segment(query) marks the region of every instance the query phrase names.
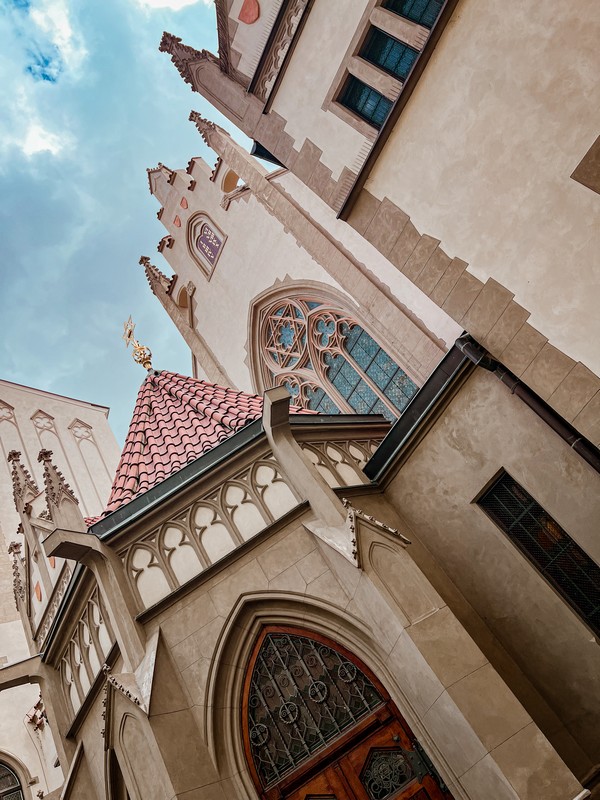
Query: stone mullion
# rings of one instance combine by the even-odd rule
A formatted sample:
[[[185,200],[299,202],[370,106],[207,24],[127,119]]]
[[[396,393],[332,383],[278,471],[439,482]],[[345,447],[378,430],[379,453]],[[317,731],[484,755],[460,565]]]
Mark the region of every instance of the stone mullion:
[[[86,645],[84,641],[84,627],[85,619],[84,621],[85,611],[84,614],[78,623],[76,633],[80,650],[82,662],[89,681],[91,686],[93,684],[95,676],[89,658],[89,646]],[[89,622],[88,624],[88,630],[89,628]],[[90,640],[91,638],[91,632],[90,634]]]

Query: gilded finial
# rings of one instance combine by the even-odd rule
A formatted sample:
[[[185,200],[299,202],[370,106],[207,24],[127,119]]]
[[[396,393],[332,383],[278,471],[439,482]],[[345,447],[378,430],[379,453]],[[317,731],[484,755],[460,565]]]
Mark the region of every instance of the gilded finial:
[[[152,352],[147,346],[140,344],[138,340],[134,337],[134,332],[135,326],[130,315],[128,320],[124,324],[124,332],[122,337],[125,342],[127,347],[132,343],[133,349],[132,357],[134,361],[148,370],[152,370]]]

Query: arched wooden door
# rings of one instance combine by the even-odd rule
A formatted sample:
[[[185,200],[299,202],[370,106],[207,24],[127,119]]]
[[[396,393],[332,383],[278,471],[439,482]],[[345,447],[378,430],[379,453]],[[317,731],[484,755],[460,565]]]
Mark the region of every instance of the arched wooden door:
[[[451,800],[451,796],[383,686],[365,665],[343,647],[320,635],[302,629],[270,626],[262,630],[255,646],[246,674],[242,707],[244,740],[250,770],[263,800],[427,800]]]

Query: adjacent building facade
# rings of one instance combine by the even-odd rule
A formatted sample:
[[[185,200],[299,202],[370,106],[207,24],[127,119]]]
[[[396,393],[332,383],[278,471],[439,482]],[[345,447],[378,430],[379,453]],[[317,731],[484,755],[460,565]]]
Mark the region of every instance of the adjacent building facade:
[[[118,446],[107,421],[108,408],[5,381],[0,381],[0,448],[2,452],[0,471],[0,520],[2,556],[0,560],[0,662],[5,666],[18,662],[41,650],[52,620],[50,609],[57,606],[68,584],[70,573],[62,559],[44,559],[40,542],[52,527],[42,498],[37,526],[23,526],[15,503],[22,504],[24,499],[16,495],[11,475],[15,457],[20,459],[30,493],[25,502],[38,502],[43,495],[38,487],[43,485],[43,468],[36,458],[40,450],[51,450],[56,463],[79,500],[81,511],[87,518],[100,513],[108,496],[118,456]],[[56,749],[48,728],[46,713],[39,686],[24,686],[12,688],[0,694],[0,798],[31,798],[44,796],[63,784],[65,763],[59,766]]]

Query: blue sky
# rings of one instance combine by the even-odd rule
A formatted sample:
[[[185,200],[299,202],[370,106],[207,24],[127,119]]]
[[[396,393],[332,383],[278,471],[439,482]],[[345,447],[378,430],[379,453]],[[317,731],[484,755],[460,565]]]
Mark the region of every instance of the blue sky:
[[[0,0],[0,77],[3,89],[0,105],[0,232],[2,237],[0,307],[0,378],[110,406],[110,421],[120,443],[124,437],[144,370],[133,363],[121,337],[123,323],[131,313],[137,325],[136,335],[154,351],[154,366],[190,374],[190,353],[147,285],[138,258],[145,253],[167,274],[171,272],[155,247],[166,231],[155,217],[159,205],[149,194],[145,169],[162,162],[174,169],[184,167],[192,156],[202,155],[211,164],[215,159],[187,118],[192,108],[232,129],[204,100],[184,83],[167,55],[157,52],[163,29],[182,37],[187,44],[216,51],[214,5],[205,0]]]

